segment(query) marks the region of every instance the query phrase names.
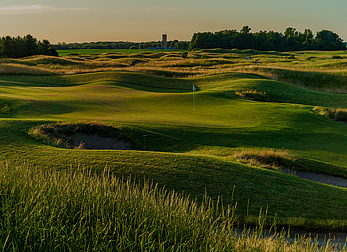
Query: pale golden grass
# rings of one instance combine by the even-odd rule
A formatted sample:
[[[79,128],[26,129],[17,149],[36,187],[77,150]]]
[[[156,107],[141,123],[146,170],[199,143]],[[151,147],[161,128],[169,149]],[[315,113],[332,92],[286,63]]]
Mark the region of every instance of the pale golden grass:
[[[253,100],[260,101],[264,101],[266,98],[266,93],[262,91],[262,92],[250,89],[251,90],[236,91],[235,94],[243,98]]]
[[[3,63],[1,64],[0,65],[0,74],[11,75],[16,75],[20,74],[27,75],[53,75],[54,73],[54,71],[46,69],[42,67],[36,67],[23,65],[10,63]]]
[[[314,111],[319,114],[327,117],[335,121],[347,122],[347,108],[326,108],[318,106],[317,106],[313,108],[313,112]]]
[[[243,252],[246,251],[253,251],[272,252],[277,251],[286,252],[290,252],[297,251],[295,252],[312,251],[346,251],[345,249],[336,247],[337,246],[332,246],[328,243],[325,245],[320,245],[312,239],[299,238],[298,240],[292,242],[288,242],[289,239],[286,239],[286,237],[279,237],[275,235],[267,237],[260,237],[257,235],[252,235],[248,236],[244,236],[237,239],[234,243],[233,251]]]
[[[271,149],[247,149],[235,152],[227,158],[249,165],[259,167],[268,168],[272,169],[277,170],[281,168],[291,168],[292,163],[295,158],[290,154],[288,150],[277,149],[279,150],[269,148]]]

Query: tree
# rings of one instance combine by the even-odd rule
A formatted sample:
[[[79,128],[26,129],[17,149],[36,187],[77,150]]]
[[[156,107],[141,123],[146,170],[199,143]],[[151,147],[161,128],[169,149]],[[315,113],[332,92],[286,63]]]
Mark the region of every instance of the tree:
[[[12,58],[16,58],[15,48],[14,45],[14,41],[12,37],[8,36],[1,38],[1,55],[4,57]]]
[[[251,29],[249,26],[244,26],[240,31],[241,34],[245,34],[246,35],[250,33]]]
[[[24,57],[33,55],[42,54],[47,55],[58,56],[58,54],[54,47],[50,44],[48,40],[39,41],[31,35],[27,35],[23,38],[19,37],[13,37],[7,36],[0,38],[0,57],[17,58]]]
[[[314,38],[315,49],[320,50],[344,50],[347,48],[346,47],[343,43],[342,39],[335,33],[331,31],[325,30],[324,30],[317,32],[315,40]]]
[[[251,33],[251,27],[245,26],[238,32],[235,30],[225,30],[213,33],[209,32],[198,33],[194,33],[189,48],[191,50],[197,48],[203,49],[212,48],[219,48],[230,49],[234,48],[241,49],[269,50],[278,51],[307,50],[317,49],[318,50],[345,50],[346,48],[341,39],[338,35],[330,31],[324,30],[317,33],[316,38],[310,29],[305,29],[304,33],[299,32],[295,28],[289,27],[285,30],[284,34],[279,32],[269,31],[262,31],[255,33]]]
[[[35,55],[39,54],[39,50],[38,46],[37,39],[32,36],[32,35],[29,34],[24,37],[25,50],[26,50],[25,54],[27,54],[24,56],[28,56]]]

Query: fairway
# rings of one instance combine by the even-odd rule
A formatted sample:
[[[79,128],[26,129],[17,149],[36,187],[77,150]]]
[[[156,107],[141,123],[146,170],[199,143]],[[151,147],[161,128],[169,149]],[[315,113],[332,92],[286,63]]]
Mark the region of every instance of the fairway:
[[[216,50],[201,50],[189,53],[189,59],[182,58],[179,52],[161,52],[141,51],[132,53],[103,51],[96,55],[80,53],[59,58],[39,56],[4,62],[0,79],[0,129],[0,155],[3,161],[15,164],[28,163],[44,170],[63,170],[80,167],[100,173],[107,166],[115,176],[150,180],[162,187],[188,195],[201,201],[205,193],[214,200],[221,199],[226,204],[237,205],[236,215],[240,224],[254,225],[261,209],[267,209],[270,227],[274,217],[280,226],[308,230],[347,231],[346,211],[347,207],[346,189],[304,180],[292,175],[280,172],[283,168],[327,174],[347,178],[347,126],[318,113],[316,108],[347,108],[347,93],[342,92],[347,85],[344,71],[335,71],[333,77],[328,69],[321,67],[327,64],[346,64],[346,58],[335,60],[330,57],[335,54],[344,55],[342,51],[332,54],[315,52],[297,53],[295,60],[284,60],[286,53],[263,53],[254,51]],[[94,121],[108,123],[123,130],[137,148],[131,151],[67,149],[52,145],[48,141],[28,135],[33,127],[58,122],[73,123],[80,121]],[[252,153],[263,150],[288,152],[290,163],[289,167],[273,164],[248,163],[238,157],[243,153]],[[333,85],[321,80],[340,80]],[[317,57],[314,61],[306,61],[307,55]],[[296,83],[288,71],[296,73]],[[245,59],[246,55],[257,59],[253,61]],[[197,90],[193,93],[193,84]]]

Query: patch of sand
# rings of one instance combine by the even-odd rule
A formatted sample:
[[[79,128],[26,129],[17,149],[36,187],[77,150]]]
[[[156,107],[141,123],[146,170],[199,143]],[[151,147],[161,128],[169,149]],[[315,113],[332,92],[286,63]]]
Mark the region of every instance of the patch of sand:
[[[283,169],[282,172],[289,174],[291,174],[301,178],[316,182],[327,184],[340,187],[346,187],[347,189],[347,179],[346,179],[339,177],[329,175],[313,173],[311,172],[306,172],[294,171],[286,169]]]
[[[94,135],[82,134],[77,134],[73,136],[73,139],[72,148],[90,149],[99,150],[103,150],[107,149],[112,150],[132,150],[129,143],[123,142],[123,141],[112,138],[102,137],[95,134]]]

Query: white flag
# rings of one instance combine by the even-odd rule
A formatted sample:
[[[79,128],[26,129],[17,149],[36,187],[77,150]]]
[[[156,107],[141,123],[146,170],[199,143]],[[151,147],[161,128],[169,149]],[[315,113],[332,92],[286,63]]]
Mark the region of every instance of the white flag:
[[[194,83],[193,86],[193,92],[197,91],[196,90]]]

